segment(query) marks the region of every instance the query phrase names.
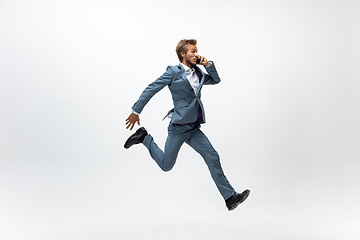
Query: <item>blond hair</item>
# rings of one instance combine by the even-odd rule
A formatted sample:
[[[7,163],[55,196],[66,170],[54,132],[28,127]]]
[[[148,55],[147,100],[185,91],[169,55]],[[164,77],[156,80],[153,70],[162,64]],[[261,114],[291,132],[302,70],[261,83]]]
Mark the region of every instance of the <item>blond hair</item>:
[[[184,40],[180,40],[176,47],[176,52],[178,56],[180,62],[182,62],[183,56],[182,58],[181,53],[187,53],[188,49],[188,45],[195,45],[197,44],[197,40],[193,39],[182,39]]]

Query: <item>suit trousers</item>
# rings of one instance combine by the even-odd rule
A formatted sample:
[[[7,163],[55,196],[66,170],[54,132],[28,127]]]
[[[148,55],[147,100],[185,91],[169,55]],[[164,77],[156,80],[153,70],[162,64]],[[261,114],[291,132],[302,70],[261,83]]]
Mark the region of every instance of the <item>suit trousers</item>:
[[[151,156],[163,171],[170,171],[173,167],[176,161],[180,148],[184,142],[190,146],[198,153],[202,156],[209,169],[211,176],[224,200],[226,200],[233,195],[235,191],[227,179],[221,167],[219,156],[204,133],[200,129],[200,123],[194,123],[192,124],[170,124],[168,127],[168,136],[165,145],[164,152],[159,148],[150,134],[145,137],[143,143],[148,150]]]

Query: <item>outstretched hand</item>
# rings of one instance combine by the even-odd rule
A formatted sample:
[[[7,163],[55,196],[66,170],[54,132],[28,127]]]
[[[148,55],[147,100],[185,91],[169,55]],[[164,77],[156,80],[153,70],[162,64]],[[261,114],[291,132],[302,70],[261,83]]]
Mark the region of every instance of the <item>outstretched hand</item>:
[[[140,119],[138,115],[134,113],[131,113],[127,119],[126,120],[126,128],[127,130],[130,126],[130,130],[132,130],[136,122],[137,122],[137,123],[140,127]]]

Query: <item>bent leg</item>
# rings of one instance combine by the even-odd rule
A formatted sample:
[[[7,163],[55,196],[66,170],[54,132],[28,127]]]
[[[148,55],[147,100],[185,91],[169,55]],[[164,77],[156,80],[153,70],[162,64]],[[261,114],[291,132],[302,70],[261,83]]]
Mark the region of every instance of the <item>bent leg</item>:
[[[173,167],[176,161],[180,148],[187,138],[189,137],[187,133],[174,133],[169,126],[168,136],[165,145],[164,152],[158,147],[153,138],[150,134],[145,137],[143,143],[148,149],[151,156],[163,171],[170,171]]]
[[[213,180],[214,181],[224,200],[226,200],[233,195],[235,191],[227,179],[222,169],[219,156],[204,133],[199,129],[194,134],[191,138],[186,141],[191,147],[203,157],[207,165]]]

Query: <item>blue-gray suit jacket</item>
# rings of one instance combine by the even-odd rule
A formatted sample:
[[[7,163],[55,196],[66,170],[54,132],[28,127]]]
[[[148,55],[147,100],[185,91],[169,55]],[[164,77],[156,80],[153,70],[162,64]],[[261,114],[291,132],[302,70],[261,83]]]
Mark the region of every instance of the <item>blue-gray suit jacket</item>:
[[[203,105],[201,101],[201,89],[203,85],[216,84],[221,82],[213,62],[211,62],[211,66],[205,68],[208,74],[203,73],[200,68],[196,67],[199,74],[200,71],[200,81],[198,90],[196,94],[188,81],[185,70],[181,64],[174,66],[168,66],[166,72],[152,83],[148,85],[132,108],[136,112],[140,114],[147,103],[155,94],[166,86],[168,86],[171,92],[174,106],[173,113],[171,119],[171,123],[178,124],[187,124],[196,122],[198,120],[199,112],[201,110],[202,118],[201,124],[205,122],[205,114]]]

